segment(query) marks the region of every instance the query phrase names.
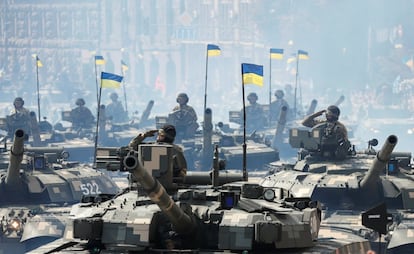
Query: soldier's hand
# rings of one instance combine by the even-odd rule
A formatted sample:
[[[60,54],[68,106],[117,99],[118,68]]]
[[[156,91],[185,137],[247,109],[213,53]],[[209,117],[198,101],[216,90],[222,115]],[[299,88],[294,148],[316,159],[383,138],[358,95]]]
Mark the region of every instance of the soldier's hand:
[[[146,131],[144,135],[146,136],[144,137],[153,137],[157,132],[158,134],[158,130],[148,130],[150,131]]]

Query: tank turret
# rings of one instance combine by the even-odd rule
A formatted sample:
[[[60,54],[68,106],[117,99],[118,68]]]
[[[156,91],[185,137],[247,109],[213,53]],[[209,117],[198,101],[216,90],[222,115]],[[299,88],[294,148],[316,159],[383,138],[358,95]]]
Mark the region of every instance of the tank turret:
[[[72,161],[67,161],[68,153],[61,147],[25,147],[25,132],[19,128],[15,133],[10,151],[1,153],[0,159],[9,163],[3,163],[0,169],[0,253],[26,253],[36,247],[61,237],[64,232],[70,210],[70,205],[79,202],[83,196],[96,196],[102,199],[106,197],[115,195],[118,191],[118,187],[109,177],[87,165]]]
[[[166,214],[169,219],[173,224],[178,233],[183,234],[192,234],[196,225],[192,218],[179,208],[168,194],[165,189],[160,183],[160,182],[147,172],[142,165],[137,156],[130,154],[124,158],[124,164],[126,168],[131,172],[133,176],[139,183],[153,202],[159,206],[162,211]]]
[[[14,140],[10,152],[9,164],[7,170],[7,175],[5,181],[7,188],[9,188],[16,187],[20,185],[20,166],[23,158],[24,146],[24,131],[20,129],[17,129],[14,135]]]
[[[380,150],[376,151],[374,147],[379,143],[375,138],[368,142],[368,149],[357,151],[353,145],[344,158],[340,160],[334,157],[320,156],[321,143],[320,134],[317,130],[308,131],[306,130],[292,129],[290,143],[295,147],[300,148],[297,161],[292,164],[285,164],[276,166],[272,169],[275,173],[265,177],[261,184],[267,187],[276,187],[281,194],[298,198],[305,197],[320,201],[323,208],[322,212],[323,216],[322,227],[330,230],[340,229],[362,237],[371,242],[371,247],[377,251],[387,248],[390,253],[406,253],[407,245],[411,249],[414,245],[414,241],[407,231],[414,223],[411,210],[414,209],[414,181],[412,177],[413,170],[411,153],[401,152],[394,152],[398,139],[396,135],[389,135]],[[390,230],[385,242],[378,238],[378,233],[361,225],[361,214],[380,204],[385,204],[393,219],[392,224],[386,227]]]

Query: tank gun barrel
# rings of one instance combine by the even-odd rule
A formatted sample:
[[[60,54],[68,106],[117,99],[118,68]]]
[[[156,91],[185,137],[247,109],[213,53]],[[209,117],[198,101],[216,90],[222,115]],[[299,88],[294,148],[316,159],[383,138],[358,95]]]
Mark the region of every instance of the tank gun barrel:
[[[213,158],[212,134],[213,127],[212,122],[212,110],[209,108],[207,108],[204,113],[203,134],[203,157],[202,161],[205,166],[207,166],[211,161],[212,156]]]
[[[20,167],[23,158],[24,146],[24,131],[21,129],[17,129],[14,135],[14,139],[13,144],[10,150],[10,156],[9,163],[7,171],[6,182],[7,186],[11,187],[14,186],[19,183],[20,179],[19,175]]]
[[[177,232],[183,234],[190,234],[194,231],[195,227],[195,223],[190,216],[181,209],[177,205],[168,194],[163,186],[159,182],[158,180],[154,179],[142,165],[138,159],[136,155],[129,155],[124,158],[124,162],[125,168],[127,168],[147,193],[151,200],[158,205],[160,209],[164,212],[173,224]]]
[[[390,160],[392,152],[398,140],[397,136],[393,135],[390,135],[386,140],[382,148],[378,152],[370,168],[367,173],[361,181],[360,183],[360,187],[363,188],[367,186],[371,185],[376,182],[385,166],[388,161]]]
[[[306,115],[310,115],[314,113],[317,105],[318,103],[319,102],[315,99],[314,98],[311,102],[310,107],[309,107]]]
[[[140,123],[142,123],[148,121],[148,119],[154,104],[154,101],[152,100],[150,100],[147,105],[145,109],[142,114],[140,121]]]
[[[276,129],[272,143],[274,148],[276,148],[282,141],[282,134],[284,130],[286,123],[287,116],[287,112],[288,108],[285,106],[283,106],[280,111],[277,127]]]

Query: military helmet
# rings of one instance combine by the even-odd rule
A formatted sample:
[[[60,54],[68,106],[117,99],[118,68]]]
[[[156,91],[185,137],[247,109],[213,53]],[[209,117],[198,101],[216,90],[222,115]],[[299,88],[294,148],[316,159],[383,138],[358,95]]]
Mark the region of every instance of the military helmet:
[[[247,97],[247,98],[250,102],[251,99],[256,100],[258,100],[258,97],[256,93],[255,92],[251,92]]]
[[[85,105],[85,102],[83,98],[79,98],[77,99],[75,104],[79,106],[81,106]]]
[[[178,103],[178,98],[183,98],[184,99],[184,103],[188,103],[189,99],[189,98],[186,93],[179,93],[177,96],[177,101]]]
[[[24,99],[23,101],[22,97],[16,97],[14,100],[13,104],[16,104],[14,103],[19,102],[23,105],[24,105]]]
[[[160,134],[164,135],[164,141],[168,143],[173,143],[176,136],[176,130],[174,126],[172,125],[166,124],[168,125],[164,125],[159,131]]]
[[[336,119],[334,120],[338,120],[340,114],[340,110],[337,106],[333,105],[332,105],[327,108],[327,112],[326,113],[327,117],[332,117]]]
[[[113,100],[117,100],[118,98],[118,94],[114,92],[110,94],[110,99]]]
[[[278,98],[283,98],[284,96],[284,92],[281,90],[276,90],[275,92],[275,96]]]

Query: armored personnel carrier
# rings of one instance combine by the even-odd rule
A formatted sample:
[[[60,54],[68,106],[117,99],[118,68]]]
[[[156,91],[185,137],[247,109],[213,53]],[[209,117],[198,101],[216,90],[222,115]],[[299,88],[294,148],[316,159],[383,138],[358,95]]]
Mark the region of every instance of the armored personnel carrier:
[[[260,184],[266,188],[274,188],[280,197],[308,197],[321,202],[323,214],[321,228],[322,235],[325,229],[329,231],[333,229],[358,235],[371,241],[371,247],[381,254],[386,247],[387,253],[406,253],[409,248],[413,249],[414,239],[410,233],[413,229],[414,188],[413,171],[411,164],[411,153],[393,152],[398,140],[395,135],[388,136],[382,148],[377,151],[373,148],[379,143],[376,139],[370,141],[366,150],[362,151],[356,151],[354,146],[346,145],[338,140],[334,135],[326,135],[323,128],[315,128],[310,131],[303,129],[290,129],[290,144],[299,149],[297,161],[292,164],[280,164],[272,169],[276,171],[262,180]],[[361,225],[361,215],[372,208],[384,204],[391,216],[381,216],[378,212],[373,218],[379,221],[364,224],[374,224],[374,230]],[[384,228],[378,232],[378,228]],[[380,236],[387,233],[385,237]]]
[[[275,253],[296,250],[300,252],[313,248],[318,237],[320,221],[320,212],[317,202],[306,198],[296,199],[276,199],[272,189],[263,188],[252,180],[247,181],[246,176],[240,172],[230,172],[220,169],[217,145],[214,151],[214,170],[210,172],[189,172],[183,177],[173,176],[173,146],[166,144],[141,144],[138,151],[120,150],[98,150],[98,163],[102,163],[110,170],[126,170],[131,172],[131,179],[136,181],[126,190],[112,199],[105,201],[101,200],[98,195],[72,207],[71,215],[73,228],[67,228],[68,235],[64,238],[35,250],[30,253],[87,253],[92,250],[96,253],[164,253],[168,252],[187,253],[238,252],[246,251],[250,252]]]
[[[97,194],[114,195],[118,192],[118,188],[112,180],[89,166],[66,160],[68,154],[61,148],[38,148],[34,147],[24,148],[24,130],[18,129],[15,133],[13,143],[9,151],[6,147],[1,155],[0,168],[0,253],[24,253],[40,245],[62,237],[71,205],[80,201],[83,195]]]

